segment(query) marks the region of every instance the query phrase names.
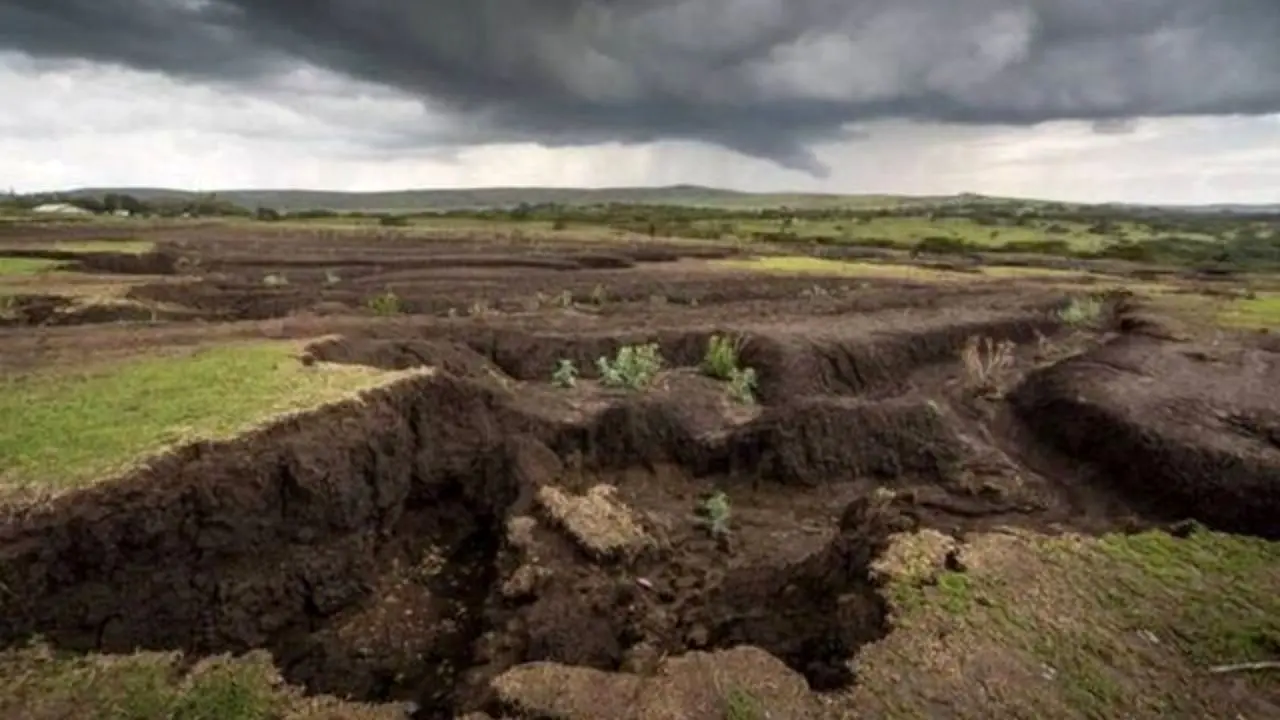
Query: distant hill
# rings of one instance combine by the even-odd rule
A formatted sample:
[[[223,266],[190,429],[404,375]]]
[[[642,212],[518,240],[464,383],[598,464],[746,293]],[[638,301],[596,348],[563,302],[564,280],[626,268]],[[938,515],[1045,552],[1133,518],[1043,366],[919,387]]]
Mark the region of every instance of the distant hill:
[[[158,200],[187,200],[211,194],[245,208],[267,207],[286,212],[321,209],[342,212],[378,212],[401,213],[514,207],[522,203],[580,206],[605,204],[656,205],[740,209],[788,207],[800,209],[963,205],[981,203],[1068,207],[1080,205],[1027,198],[1006,198],[967,193],[945,196],[865,195],[787,193],[754,193],[692,185],[676,185],[663,187],[573,188],[530,187],[500,187],[461,189],[423,189],[374,192],[233,189],[199,192],[161,188],[80,188],[64,193],[70,196],[102,196],[109,193],[126,193],[148,203]],[[1167,211],[1265,213],[1280,213],[1280,204],[1144,205],[1106,202],[1105,207]]]
[[[880,195],[802,194],[752,193],[689,185],[663,187],[628,187],[595,189],[528,187],[406,190],[379,192],[344,192],[305,190],[267,190],[233,189],[197,193],[189,191],[161,188],[81,188],[65,193],[72,196],[102,196],[108,193],[129,194],[145,202],[160,200],[183,200],[209,194],[246,208],[267,207],[286,212],[321,209],[343,212],[414,212],[513,207],[522,203],[575,205],[622,204],[738,208],[789,206],[799,208],[892,206],[916,203],[934,204],[947,199]]]

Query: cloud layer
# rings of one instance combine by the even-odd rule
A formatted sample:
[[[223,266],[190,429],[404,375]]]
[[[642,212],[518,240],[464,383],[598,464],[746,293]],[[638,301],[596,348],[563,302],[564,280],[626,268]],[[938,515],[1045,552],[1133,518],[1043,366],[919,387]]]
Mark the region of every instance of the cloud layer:
[[[1089,120],[1100,132],[1128,129],[1128,118],[1199,114],[1216,115],[1280,113],[1280,3],[1275,0],[691,0],[114,0],[0,0],[0,47],[44,60],[87,59],[216,83],[289,87],[307,65],[423,98],[464,121],[404,129],[395,141],[430,146],[526,141],[557,145],[692,139],[706,141],[818,175],[826,170],[810,148],[845,135],[850,124],[894,118],[973,124],[1029,125],[1055,119]]]

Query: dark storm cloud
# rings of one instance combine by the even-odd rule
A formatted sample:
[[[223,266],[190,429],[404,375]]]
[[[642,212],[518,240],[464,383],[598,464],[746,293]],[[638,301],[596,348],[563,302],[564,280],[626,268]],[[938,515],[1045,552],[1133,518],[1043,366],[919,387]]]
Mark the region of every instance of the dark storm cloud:
[[[0,46],[43,57],[83,57],[187,76],[251,82],[297,60],[426,96],[462,112],[468,120],[463,136],[472,139],[529,139],[550,144],[689,138],[707,140],[815,173],[823,168],[807,148],[814,141],[839,137],[847,122],[900,117],[970,123],[1033,123],[1054,119],[1086,119],[1103,131],[1124,127],[1125,118],[1182,114],[1257,114],[1280,110],[1280,0],[680,0],[81,0],[0,0]]]

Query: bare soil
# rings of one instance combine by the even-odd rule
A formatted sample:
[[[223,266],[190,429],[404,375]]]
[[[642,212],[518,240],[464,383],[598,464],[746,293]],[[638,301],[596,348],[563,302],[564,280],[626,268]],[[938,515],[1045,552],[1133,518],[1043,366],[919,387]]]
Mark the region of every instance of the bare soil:
[[[1225,531],[1280,539],[1280,355],[1244,341],[1210,347],[1158,338],[1128,299],[1110,297],[1094,328],[1064,327],[1061,292],[1025,282],[946,287],[844,278],[774,277],[728,273],[707,262],[730,251],[689,245],[536,245],[455,239],[361,238],[335,234],[247,236],[214,227],[154,232],[160,250],[130,262],[113,255],[77,259],[95,273],[183,274],[191,281],[139,284],[128,297],[190,313],[150,322],[53,327],[46,321],[0,329],[0,370],[15,372],[243,337],[318,338],[303,360],[439,370],[231,441],[186,447],[128,478],[34,505],[7,505],[0,528],[0,645],[17,648],[38,634],[59,649],[81,652],[184,651],[192,656],[269,649],[285,679],[310,691],[369,702],[412,701],[417,717],[616,718],[734,717],[726,707],[763,702],[778,717],[846,717],[831,698],[857,697],[859,651],[894,630],[875,564],[896,537],[930,529],[958,539],[1008,527],[1040,533],[1134,531],[1195,519]],[[594,363],[626,344],[658,342],[667,366],[649,389],[626,391],[602,387]],[[715,333],[742,336],[741,362],[758,373],[757,403],[743,406],[697,368]],[[961,361],[961,350],[974,336],[1015,343],[1010,360],[980,383]],[[705,510],[716,492],[728,498],[727,533],[714,532]],[[572,360],[582,375],[574,388],[553,387],[550,376],[561,359]],[[390,290],[401,303],[382,317],[368,300]]]

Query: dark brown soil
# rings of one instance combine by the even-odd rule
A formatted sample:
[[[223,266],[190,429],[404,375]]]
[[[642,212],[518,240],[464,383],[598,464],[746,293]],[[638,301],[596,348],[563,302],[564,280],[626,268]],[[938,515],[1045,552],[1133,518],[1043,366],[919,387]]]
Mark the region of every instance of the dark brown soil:
[[[304,360],[437,369],[347,404],[288,420],[236,440],[190,446],[129,477],[32,506],[8,505],[0,526],[0,646],[15,646],[39,635],[68,650],[181,649],[198,654],[268,648],[288,679],[314,691],[376,701],[412,699],[424,719],[478,712],[527,718],[518,689],[493,682],[510,669],[541,661],[649,677],[683,654],[752,645],[777,658],[819,692],[850,685],[857,648],[889,631],[883,603],[867,568],[894,533],[929,527],[956,534],[1002,526],[1094,532],[1192,518],[1232,531],[1280,537],[1280,402],[1276,355],[1258,347],[1204,348],[1141,334],[1126,303],[1110,304],[1102,323],[1126,334],[1064,329],[1053,311],[1063,298],[1032,284],[933,287],[843,278],[767,278],[723,273],[704,262],[713,250],[680,246],[549,249],[444,239],[432,244],[391,237],[359,254],[338,237],[232,239],[207,228],[160,240],[160,257],[198,280],[137,288],[134,299],[180,305],[228,323],[0,329],[0,368],[15,372],[108,352],[121,344],[144,349],[254,337],[316,338]],[[651,388],[634,392],[601,387],[595,360],[642,341],[658,343],[667,365]],[[708,339],[719,332],[743,338],[741,361],[760,376],[755,405],[736,403],[724,384],[698,373]],[[959,360],[973,336],[1017,343],[1009,363],[980,384]],[[718,492],[729,501],[728,533],[712,532],[704,508]],[[377,317],[365,302],[390,288],[405,304],[393,317]],[[573,361],[582,374],[574,388],[553,388],[550,375],[560,360]],[[547,497],[582,503],[576,526]],[[265,274],[284,275],[287,284],[263,284]]]
[[[1013,397],[1020,416],[1046,440],[1105,472],[1105,476],[1136,506],[1172,519],[1196,518],[1223,530],[1280,538],[1280,392],[1280,356],[1263,350],[1163,343],[1146,336],[1125,336],[1084,355],[1033,373]]]

